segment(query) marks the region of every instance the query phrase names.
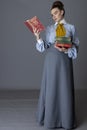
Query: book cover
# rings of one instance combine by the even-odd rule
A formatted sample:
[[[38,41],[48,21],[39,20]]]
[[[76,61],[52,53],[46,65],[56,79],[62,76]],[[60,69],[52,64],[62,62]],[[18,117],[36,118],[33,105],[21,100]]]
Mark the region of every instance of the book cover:
[[[62,48],[63,47],[67,49],[72,47],[72,44],[64,43],[56,43],[56,46]]]
[[[55,37],[56,41],[64,42],[69,43],[71,43],[71,37],[56,37],[56,39]]]
[[[69,37],[56,37],[55,44],[56,42],[56,46],[61,47],[67,48],[71,48],[72,46],[71,38]]]
[[[46,28],[44,26],[40,21],[37,16],[32,17],[34,18],[29,19],[24,22],[25,24],[29,29],[32,33],[34,33],[33,30],[33,28],[39,29],[40,32],[44,30]]]

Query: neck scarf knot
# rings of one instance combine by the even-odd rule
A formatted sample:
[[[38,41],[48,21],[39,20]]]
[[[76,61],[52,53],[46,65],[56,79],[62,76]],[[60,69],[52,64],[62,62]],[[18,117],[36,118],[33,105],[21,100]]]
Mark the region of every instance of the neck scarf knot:
[[[56,29],[56,37],[64,37],[66,35],[66,31],[63,24],[61,23],[59,23]]]

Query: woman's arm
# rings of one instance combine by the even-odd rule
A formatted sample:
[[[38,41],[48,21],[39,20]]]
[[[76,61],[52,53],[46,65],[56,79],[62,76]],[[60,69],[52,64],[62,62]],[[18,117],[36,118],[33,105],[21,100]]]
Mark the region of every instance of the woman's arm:
[[[67,54],[68,52],[68,56],[73,59],[77,58],[78,51],[79,45],[79,40],[77,34],[76,29],[74,25],[73,24],[71,28],[72,32],[71,30],[72,34],[72,44],[73,44],[72,48],[69,48]]]
[[[48,45],[46,42],[41,39],[39,39],[38,41],[37,39],[36,48],[39,52],[44,52],[45,50],[46,49],[47,49],[46,45]]]
[[[51,44],[48,40],[49,35],[50,37],[49,33],[48,26],[45,33],[46,33],[46,40],[42,40],[41,36],[40,38],[40,34],[39,30],[34,29],[34,33],[36,37],[37,42],[36,45],[36,49],[40,52],[44,52],[45,50],[45,49],[49,48]]]

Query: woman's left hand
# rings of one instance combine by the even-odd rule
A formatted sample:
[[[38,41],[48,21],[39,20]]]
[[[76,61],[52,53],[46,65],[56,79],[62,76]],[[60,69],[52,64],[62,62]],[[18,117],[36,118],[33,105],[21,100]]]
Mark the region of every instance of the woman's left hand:
[[[61,48],[55,45],[57,44],[55,42],[54,47],[60,51],[61,52],[67,52],[69,50],[63,47]]]

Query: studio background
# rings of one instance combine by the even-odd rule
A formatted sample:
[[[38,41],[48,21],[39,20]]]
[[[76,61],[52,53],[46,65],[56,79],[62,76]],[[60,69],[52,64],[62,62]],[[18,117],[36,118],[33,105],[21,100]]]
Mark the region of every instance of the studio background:
[[[50,11],[51,6],[54,1],[55,0],[36,0],[38,1],[32,0],[0,0],[0,89],[7,90],[12,89],[10,90],[25,89],[29,89],[27,90],[34,89],[39,89],[40,87],[42,74],[45,55],[45,52],[41,53],[37,51],[35,46],[36,42],[36,40],[34,36],[28,29],[24,24],[24,20],[31,18],[36,15],[41,21],[45,26],[52,24],[53,24],[53,22],[51,18]],[[75,89],[87,89],[87,60],[86,56],[87,54],[87,50],[86,52],[87,47],[86,38],[87,30],[85,26],[87,22],[87,13],[86,15],[87,10],[86,5],[87,7],[87,1],[85,0],[62,0],[65,6],[65,10],[66,12],[65,16],[66,20],[67,21],[76,26],[78,32],[78,36],[80,40],[80,43],[78,57],[73,63],[74,63],[74,73],[75,85]],[[44,32],[43,31],[41,35],[44,39]]]

